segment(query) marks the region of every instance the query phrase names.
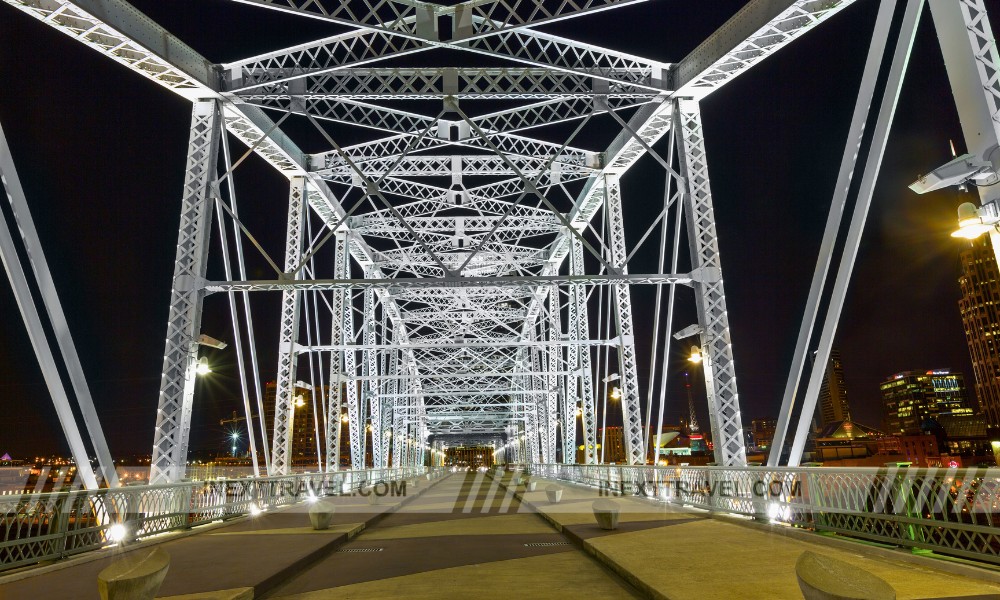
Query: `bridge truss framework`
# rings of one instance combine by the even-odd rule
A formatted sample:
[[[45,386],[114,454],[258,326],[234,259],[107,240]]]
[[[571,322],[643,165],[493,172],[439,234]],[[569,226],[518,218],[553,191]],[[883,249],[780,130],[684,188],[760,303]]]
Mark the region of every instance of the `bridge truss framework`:
[[[746,465],[744,441],[700,104],[704,98],[849,5],[853,0],[754,0],[678,63],[663,63],[543,32],[546,24],[635,4],[644,0],[473,0],[450,6],[415,0],[233,0],[350,28],[347,32],[222,65],[206,59],[123,0],[3,0],[193,102],[187,159],[150,482],[182,479],[190,432],[203,304],[210,293],[229,296],[246,413],[265,414],[259,387],[246,376],[257,369],[248,293],[282,293],[274,421],[259,428],[267,471],[276,475],[290,472],[293,416],[301,372],[310,371],[325,470],[338,470],[344,419],[354,467],[363,467],[369,443],[374,467],[423,464],[450,436],[492,441],[509,461],[575,462],[578,443],[588,465],[599,462],[599,405],[607,399],[608,374],[617,371],[626,462],[645,463],[654,392],[652,383],[643,416],[632,295],[635,285],[652,285],[673,304],[677,285],[694,290],[715,459],[719,465]],[[241,221],[231,173],[244,161],[229,150],[229,135],[263,158],[289,180],[284,256],[275,260],[257,247],[275,271],[270,280],[252,281],[245,275],[244,242],[257,243]],[[630,248],[624,233],[631,203],[649,198],[623,184],[623,176],[646,154],[660,163],[666,178],[660,215],[646,235],[660,228],[660,272],[631,275],[628,262],[645,239]],[[393,60],[433,50],[506,67],[393,66]],[[330,146],[326,152],[305,154],[281,127],[288,118],[305,119]],[[228,281],[206,280],[214,215]],[[618,132],[602,149],[585,145],[593,121]],[[373,132],[369,142],[342,145],[337,138],[346,126]],[[663,353],[669,353],[672,308],[664,325],[657,310],[653,356],[663,330]],[[676,273],[681,239],[686,238],[689,273]],[[334,248],[332,266],[316,259],[327,244]]]

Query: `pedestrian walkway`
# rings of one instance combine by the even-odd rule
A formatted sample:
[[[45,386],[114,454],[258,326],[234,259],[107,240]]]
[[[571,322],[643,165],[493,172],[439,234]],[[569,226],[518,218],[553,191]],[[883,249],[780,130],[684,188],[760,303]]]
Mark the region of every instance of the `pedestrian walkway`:
[[[139,544],[93,551],[49,566],[34,567],[0,577],[0,600],[44,599],[49,600],[98,600],[97,576],[104,568],[127,554],[148,551],[153,544],[160,545],[171,557],[170,567],[159,592],[160,598],[191,594],[207,600],[259,597],[318,559],[330,553],[364,529],[400,507],[428,486],[426,482],[415,489],[411,482],[405,497],[382,497],[375,503],[367,496],[341,496],[328,498],[335,506],[333,523],[329,530],[315,531],[310,526],[307,501],[255,515],[196,528],[183,534],[167,534],[149,539]],[[224,591],[230,595],[205,596],[201,594]]]
[[[637,594],[628,584],[579,549],[538,515],[524,509],[511,492],[483,474],[474,472],[452,474],[405,507],[366,530],[342,548],[277,588],[272,596],[282,600],[373,599],[377,598],[454,599],[504,596],[527,599],[569,598],[594,599],[635,598]]]
[[[337,505],[331,529],[315,532],[309,525],[307,503],[201,528],[184,535],[152,540],[122,549],[97,551],[63,562],[0,577],[0,599],[88,600],[97,598],[97,573],[128,552],[141,552],[156,542],[171,555],[171,565],[158,597],[162,600],[303,600],[399,598],[438,599],[508,596],[527,599],[568,598],[770,599],[801,598],[794,571],[795,560],[806,550],[854,564],[889,582],[900,600],[1000,600],[1000,571],[941,561],[855,542],[834,540],[812,533],[712,516],[705,512],[636,497],[614,497],[622,512],[618,529],[608,532],[597,527],[591,505],[602,493],[596,489],[536,478],[531,487],[513,473],[457,473],[437,479],[409,481],[402,496],[341,496],[328,499]],[[550,502],[545,489],[552,484],[563,490],[559,502]]]
[[[913,555],[903,550],[887,550],[855,541],[832,541],[825,537],[779,525],[759,525],[733,519],[711,518],[705,513],[633,496],[612,498],[621,509],[621,524],[615,532],[598,529],[590,505],[602,496],[599,490],[552,480],[536,479],[536,491],[521,490],[517,495],[526,507],[539,513],[581,547],[618,572],[649,597],[673,599],[717,599],[770,600],[778,598],[802,598],[794,571],[796,559],[807,550],[851,563],[887,581],[896,591],[898,599],[953,600],[1000,600],[1000,571],[962,565]],[[563,489],[559,504],[548,503],[544,489],[551,484]]]

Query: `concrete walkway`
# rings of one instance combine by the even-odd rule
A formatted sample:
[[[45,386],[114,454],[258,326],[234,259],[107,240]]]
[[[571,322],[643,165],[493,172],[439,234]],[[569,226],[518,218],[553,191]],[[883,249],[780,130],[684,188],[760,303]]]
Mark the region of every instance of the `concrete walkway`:
[[[537,515],[525,510],[512,494],[481,473],[459,473],[450,476],[397,513],[393,513],[326,558],[277,589],[271,597],[294,600],[401,598],[414,599],[458,599],[503,596],[528,599],[568,598],[593,599],[635,598],[635,591],[592,558],[583,553]]]
[[[42,599],[49,600],[98,600],[97,576],[100,571],[126,554],[148,552],[155,543],[172,556],[168,573],[159,593],[161,598],[194,594],[200,599],[237,599],[259,597],[290,577],[330,553],[369,526],[428,489],[428,481],[417,487],[408,486],[406,497],[383,497],[375,505],[365,496],[340,496],[329,499],[336,505],[332,528],[315,532],[310,525],[307,502],[266,512],[254,517],[242,517],[230,522],[200,527],[180,535],[169,534],[131,546],[98,550],[48,566],[38,567],[0,577],[0,600]]]
[[[621,525],[616,531],[602,531],[596,524],[590,505],[600,497],[597,489],[538,479],[536,492],[520,491],[518,497],[574,540],[576,544],[625,577],[649,597],[674,599],[752,599],[802,598],[793,569],[797,558],[806,550],[846,561],[870,572],[894,586],[898,599],[1000,599],[1000,572],[969,567],[964,575],[946,572],[944,562],[913,557],[900,552],[877,549],[857,542],[825,543],[825,537],[804,532],[792,538],[786,526],[752,526],[636,497],[613,498],[621,507]],[[548,503],[544,490],[550,484],[563,488],[563,500],[557,504]]]
[[[143,552],[158,543],[173,559],[159,597],[163,600],[301,600],[398,598],[437,599],[509,596],[528,599],[565,598],[775,599],[801,598],[794,573],[794,562],[806,550],[852,563],[888,581],[901,599],[1000,599],[1000,571],[960,566],[853,542],[840,542],[779,526],[751,525],[636,497],[614,498],[622,508],[620,527],[614,531],[599,530],[590,507],[599,491],[558,482],[564,493],[560,503],[548,503],[544,489],[553,482],[538,479],[536,492],[512,484],[510,472],[495,479],[480,473],[458,473],[407,487],[405,497],[380,498],[376,504],[364,497],[337,497],[333,528],[320,533],[310,529],[306,504],[204,528],[187,535],[151,540],[129,548],[94,552],[61,563],[0,577],[0,600],[39,598],[63,600],[98,599],[96,574],[127,552]]]

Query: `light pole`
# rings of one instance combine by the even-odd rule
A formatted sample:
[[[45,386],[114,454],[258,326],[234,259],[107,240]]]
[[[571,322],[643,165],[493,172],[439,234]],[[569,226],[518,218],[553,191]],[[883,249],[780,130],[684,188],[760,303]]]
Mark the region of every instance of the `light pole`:
[[[237,447],[240,435],[238,431],[233,431],[230,436],[232,444],[232,449],[231,453],[232,457],[236,458]]]

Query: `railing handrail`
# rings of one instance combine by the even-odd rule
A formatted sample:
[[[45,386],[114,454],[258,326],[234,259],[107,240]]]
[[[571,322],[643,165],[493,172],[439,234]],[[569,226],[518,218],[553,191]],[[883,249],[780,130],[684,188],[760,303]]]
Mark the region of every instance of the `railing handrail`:
[[[798,467],[780,466],[771,467],[767,466],[669,465],[631,465],[603,464],[589,465],[585,464],[535,463],[527,467],[567,468],[647,469],[667,471],[686,470],[728,471],[751,472],[774,472],[795,473],[799,472],[814,473],[884,473],[890,471],[904,471],[908,473],[923,474],[935,474],[943,472],[963,474],[974,472],[978,475],[984,472],[995,472],[994,476],[1000,479],[1000,466],[962,467],[958,468],[946,467],[884,466],[847,467],[803,466]]]
[[[525,466],[532,473],[599,488],[604,495],[642,495],[654,500],[826,532],[1000,564],[1000,467],[938,468],[895,466],[850,468],[749,466],[745,467],[704,466],[537,464]]]
[[[50,492],[27,492],[0,496],[0,506],[4,511],[0,526],[0,571],[63,557],[111,545],[120,541],[115,535],[126,535],[131,539],[186,529],[200,524],[243,515],[268,508],[287,506],[312,497],[353,493],[366,485],[421,476],[438,470],[424,467],[389,467],[358,470],[306,473],[260,477],[230,477],[152,485],[124,486],[94,490],[79,489]]]

